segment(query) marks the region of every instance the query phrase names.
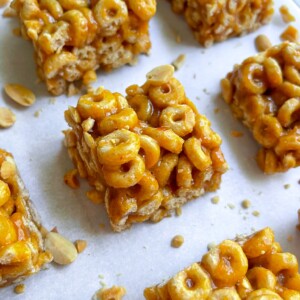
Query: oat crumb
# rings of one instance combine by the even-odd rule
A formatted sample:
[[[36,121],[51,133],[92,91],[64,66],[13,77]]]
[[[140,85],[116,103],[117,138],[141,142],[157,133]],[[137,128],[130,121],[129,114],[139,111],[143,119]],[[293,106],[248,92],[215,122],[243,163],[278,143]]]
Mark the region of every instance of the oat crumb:
[[[244,200],[243,200],[241,204],[244,209],[246,209],[250,208],[251,204],[251,201],[247,199],[246,199]]]
[[[286,5],[282,5],[279,9],[282,19],[285,23],[289,23],[297,20],[296,19],[290,12],[289,9]]]
[[[34,114],[34,117],[38,118],[40,115],[42,111],[42,109],[37,110]]]
[[[14,291],[16,294],[21,294],[25,292],[25,285],[23,284],[19,284],[15,286]]]
[[[87,246],[87,242],[84,240],[76,240],[75,242],[75,246],[77,250],[77,251],[79,254],[83,252],[85,250]]]
[[[175,210],[176,217],[177,216],[181,216],[182,214],[182,208],[181,207],[177,207]]]
[[[284,187],[284,189],[288,189],[292,186],[289,184],[285,184]]]
[[[174,236],[171,242],[171,246],[174,248],[178,248],[182,246],[184,242],[184,237],[181,235],[178,235]]]
[[[220,197],[218,196],[213,196],[215,197],[211,198],[211,202],[214,204],[218,204],[220,201]]]
[[[260,216],[260,212],[256,210],[252,212],[252,215],[256,217],[259,217]]]
[[[230,209],[234,209],[235,207],[236,206],[232,203],[229,203],[228,206]]]
[[[126,293],[126,289],[124,287],[118,286],[113,286],[110,288],[106,288],[102,287],[99,291],[97,291],[93,297],[94,300],[121,300]]]
[[[237,138],[243,137],[244,134],[242,134],[244,133],[236,130],[232,130],[231,132],[231,136]]]

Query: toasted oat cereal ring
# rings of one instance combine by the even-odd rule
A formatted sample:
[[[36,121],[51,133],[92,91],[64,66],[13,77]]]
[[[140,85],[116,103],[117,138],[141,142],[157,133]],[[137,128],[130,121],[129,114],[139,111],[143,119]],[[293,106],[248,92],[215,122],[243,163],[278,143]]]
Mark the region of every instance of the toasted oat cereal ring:
[[[156,12],[156,0],[128,0],[129,6],[133,11],[141,20],[146,21],[150,20],[155,14]]]
[[[283,73],[285,78],[290,82],[297,85],[300,85],[300,75],[299,71],[295,66],[291,65],[285,65],[283,69]]]
[[[279,108],[277,117],[282,126],[287,127],[288,127],[294,122],[298,120],[300,115],[300,99],[294,98],[292,98],[288,100]]]
[[[264,66],[258,63],[250,63],[246,64],[243,64],[241,67],[239,76],[240,76],[242,82],[245,89],[249,92],[255,94],[263,94],[267,89],[265,69]]]
[[[297,259],[293,254],[289,253],[274,253],[266,256],[265,262],[262,265],[271,271],[276,275],[280,273],[282,273],[289,276],[295,276],[298,272],[298,263]]]
[[[115,114],[106,117],[98,123],[98,130],[100,131],[101,135],[105,135],[112,132],[113,131],[119,129],[131,129],[135,127],[138,123],[138,117],[134,110],[131,108],[126,108]]]
[[[184,270],[180,272],[172,278],[169,281],[167,285],[169,294],[170,294],[172,300],[179,300],[202,299],[206,299],[212,290],[211,282],[209,276],[203,268],[196,263]]]
[[[151,137],[147,135],[140,135],[140,154],[145,160],[145,164],[147,168],[148,169],[152,168],[158,161],[160,157],[160,147],[156,140]]]
[[[149,101],[148,96],[138,94],[128,99],[128,102],[130,106],[134,109],[138,116],[140,120],[145,121],[147,121],[151,116],[153,111],[153,107],[151,101]]]
[[[275,148],[275,153],[280,156],[282,156],[288,153],[289,152],[293,152],[300,153],[300,134],[296,132],[291,132],[286,135],[282,136],[281,136]]]
[[[181,152],[184,141],[183,139],[173,132],[173,130],[163,127],[157,128],[147,127],[143,129],[143,133],[155,139],[161,147],[173,153],[177,154]]]
[[[296,274],[296,275],[286,278],[284,282],[284,286],[289,289],[296,290],[294,291],[299,291],[300,293],[300,274]]]
[[[283,131],[282,127],[280,123],[277,118],[270,115],[261,115],[261,116],[257,118],[254,124],[253,131],[253,135],[256,140],[262,145],[267,148],[270,148],[276,145],[277,142]]]
[[[193,111],[189,106],[184,104],[182,105],[177,104],[179,105],[173,105],[166,108],[161,112],[160,121],[160,126],[169,128],[173,130],[176,134],[182,137],[185,136],[193,131],[193,128],[195,124],[195,115]]]
[[[209,154],[204,151],[201,145],[201,141],[194,137],[192,137],[185,141],[183,148],[184,148],[184,152],[188,158],[197,169],[201,171],[204,171],[212,165],[212,162],[210,157]]]
[[[152,174],[150,171],[146,170],[141,179],[136,185],[132,187],[130,191],[130,195],[135,198],[139,201],[143,201],[152,197],[158,191],[159,187],[158,183],[156,179]]]
[[[116,188],[126,188],[131,187],[137,184],[142,178],[144,174],[145,170],[145,165],[143,160],[140,156],[136,154],[135,158],[121,165],[116,166],[112,166],[104,165],[103,170],[103,175],[107,185]]]
[[[246,300],[282,300],[282,298],[276,293],[268,289],[262,288],[263,289],[256,290],[250,293]]]
[[[242,249],[237,243],[229,240],[226,240],[216,247],[212,248],[209,252],[202,257],[201,265],[208,271],[212,278],[215,284],[219,287],[233,286],[245,276],[248,268],[248,262],[247,258]]]
[[[193,166],[192,164],[184,154],[181,154],[179,158],[177,167],[176,180],[177,184],[179,187],[190,188],[193,184],[194,180],[193,179]]]
[[[137,157],[140,147],[140,140],[138,135],[125,129],[121,129],[113,132],[103,137],[98,141],[97,148],[97,152],[98,158],[100,163],[106,165],[121,165],[128,162],[133,160]]]
[[[212,292],[207,299],[208,300],[222,300],[226,299],[231,300],[241,300],[241,299],[235,288],[223,288],[221,289],[217,289]]]
[[[275,88],[280,85],[283,81],[283,76],[281,68],[279,64],[275,59],[269,57],[265,59],[263,63],[264,68],[268,83],[271,88]]]
[[[277,283],[277,279],[275,275],[269,270],[265,268],[261,267],[255,267],[253,268],[248,270],[247,274],[246,275],[251,284],[251,286],[255,289],[268,288],[266,289],[274,290]]]
[[[185,93],[184,88],[180,82],[176,79],[171,77],[170,81],[159,86],[150,86],[149,91],[149,96],[154,105],[155,105],[160,108],[164,108],[171,105],[180,104],[184,102],[185,98]]]

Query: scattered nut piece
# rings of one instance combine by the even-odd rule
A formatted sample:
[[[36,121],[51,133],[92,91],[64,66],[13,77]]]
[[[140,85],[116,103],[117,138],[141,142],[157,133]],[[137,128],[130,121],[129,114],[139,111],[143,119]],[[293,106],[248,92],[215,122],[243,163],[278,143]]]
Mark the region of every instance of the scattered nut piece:
[[[19,84],[6,84],[4,87],[4,89],[7,95],[13,100],[17,103],[23,106],[30,106],[34,104],[36,100],[36,98],[33,92],[27,88]]]
[[[0,7],[2,7],[6,6],[9,2],[11,0],[0,0]]]
[[[284,184],[284,189],[288,189],[292,186],[290,184]]]
[[[250,201],[246,199],[247,200],[243,200],[242,202],[242,206],[245,210],[246,209],[250,208],[251,204],[251,202]]]
[[[272,47],[272,44],[269,39],[266,35],[260,34],[262,35],[258,35],[255,40],[255,44],[257,51],[261,52],[266,50],[271,47]]]
[[[260,212],[258,211],[253,211],[252,214],[253,216],[258,217],[260,216]]]
[[[92,190],[87,192],[86,193],[87,198],[95,204],[100,204],[104,202],[104,197],[103,193],[100,192],[96,190]]]
[[[17,14],[15,10],[10,7],[7,7],[3,12],[2,16],[8,18],[12,18],[17,16]]]
[[[170,65],[163,65],[153,69],[152,71],[148,72],[146,76],[149,83],[153,84],[153,85],[157,84],[159,85],[163,83],[167,82],[173,77],[174,71],[174,66]]]
[[[220,200],[220,197],[218,196],[214,196],[211,200],[212,203],[214,204],[218,204]]]
[[[54,232],[50,232],[46,235],[45,242],[45,248],[52,254],[54,262],[61,265],[66,265],[71,263],[76,259],[78,254],[76,248],[73,243],[68,240],[59,234]]]
[[[286,5],[282,5],[279,9],[282,19],[285,23],[289,23],[297,20],[295,18],[290,12],[289,9]]]
[[[280,36],[280,37],[283,41],[298,42],[299,34],[298,30],[294,27],[295,26],[289,25],[285,30]]]
[[[174,65],[175,71],[176,71],[180,69],[183,65],[185,61],[186,57],[186,55],[184,54],[180,54],[172,63],[173,67]]]
[[[85,86],[88,86],[89,85],[97,80],[97,75],[95,71],[94,70],[90,70],[86,72],[83,76],[83,77],[82,81]]]
[[[177,207],[175,210],[176,217],[177,216],[181,216],[182,214],[182,208],[181,207]]]
[[[184,237],[181,235],[178,235],[174,236],[171,242],[171,246],[174,248],[178,248],[182,246],[184,242]]]
[[[243,136],[244,135],[243,132],[238,131],[234,130],[232,130],[231,133],[232,137],[239,138]]]
[[[14,292],[17,294],[21,294],[25,292],[25,285],[23,284],[19,284],[14,287]]]
[[[126,289],[124,287],[114,286],[110,287],[112,288],[103,288],[96,292],[96,293],[93,298],[95,300],[121,300],[126,293]]]
[[[95,120],[89,117],[89,118],[83,121],[82,123],[82,127],[85,132],[89,132],[93,127],[95,123]]]
[[[0,127],[3,128],[7,128],[12,126],[16,121],[16,117],[14,113],[8,108],[2,107],[0,107]]]
[[[66,184],[73,189],[75,189],[79,188],[80,184],[78,179],[77,177],[77,173],[78,173],[77,169],[73,169],[69,171],[64,175],[64,180],[65,184]]]
[[[75,242],[75,246],[77,250],[77,251],[79,254],[83,252],[85,250],[87,246],[87,242],[84,240],[76,240]]]

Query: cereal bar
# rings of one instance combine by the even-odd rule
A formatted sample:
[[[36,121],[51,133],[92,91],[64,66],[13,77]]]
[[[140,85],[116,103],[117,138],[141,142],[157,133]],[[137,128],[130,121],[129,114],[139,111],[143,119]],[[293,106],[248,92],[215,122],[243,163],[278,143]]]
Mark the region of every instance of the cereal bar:
[[[251,130],[256,141],[262,146],[258,153],[257,158],[258,165],[265,173],[270,174],[277,172],[283,172],[300,165],[300,77],[299,72],[300,44],[285,42],[270,48],[264,52],[243,61],[242,64],[235,66],[233,71],[228,74],[226,78],[221,81],[223,98],[230,106],[235,117],[240,120]]]
[[[243,35],[256,30],[261,26],[269,22],[271,19],[274,12],[273,4],[273,0],[255,1],[251,0],[171,0],[173,12],[184,14],[186,21],[193,31],[195,37],[199,43],[205,47],[209,47],[215,42],[223,41],[231,37]]]
[[[89,82],[89,78],[95,78],[93,71],[99,68],[107,71],[125,64],[134,64],[139,54],[148,53],[151,46],[148,27],[150,20],[156,12],[156,0],[45,0],[14,0],[11,7],[15,9],[21,22],[21,30],[24,38],[32,41],[35,51],[35,58],[37,66],[37,72],[40,78],[45,81],[48,89],[52,94],[57,95],[64,93],[73,82],[83,79],[84,82]]]
[[[99,194],[99,198],[104,195],[105,205],[114,231],[121,231],[129,227],[134,223],[149,220],[156,222],[167,216],[186,202],[201,195],[205,192],[215,190],[219,187],[222,174],[228,169],[220,148],[221,142],[221,137],[211,129],[209,120],[203,115],[199,114],[191,101],[187,98],[182,84],[173,77],[174,70],[173,66],[167,65],[156,68],[148,74],[146,83],[142,86],[134,85],[128,87],[126,98],[119,94],[100,88],[81,97],[76,107],[70,107],[65,113],[66,120],[72,129],[65,131],[65,139],[69,154],[80,176],[87,179]]]
[[[31,202],[27,191],[18,173],[16,165],[12,155],[0,149],[0,287],[2,287],[21,280],[32,274],[37,273],[44,265],[52,260],[52,256],[44,250],[44,243],[40,232],[41,228],[40,222]]]
[[[203,256],[201,262],[195,263],[177,274],[165,283],[145,289],[144,295],[147,300],[192,300],[199,299],[208,300],[227,299],[238,300],[242,299],[251,300],[273,299],[271,300],[290,299],[299,299],[300,295],[300,275],[298,272],[298,262],[296,257],[290,253],[282,252],[281,247],[274,239],[274,233],[270,228],[266,228],[250,236],[243,238],[238,238],[234,241],[230,240],[226,240],[214,247],[207,253]]]

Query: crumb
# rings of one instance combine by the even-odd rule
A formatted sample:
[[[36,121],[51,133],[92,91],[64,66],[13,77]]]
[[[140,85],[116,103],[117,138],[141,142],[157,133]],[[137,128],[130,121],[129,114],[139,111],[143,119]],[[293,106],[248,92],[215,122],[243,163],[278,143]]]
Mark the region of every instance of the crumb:
[[[98,300],[121,300],[126,293],[126,289],[123,287],[117,286],[113,286],[110,288],[106,288],[102,287],[99,291],[97,291],[93,297],[93,299]]]
[[[207,250],[209,251],[214,248],[216,247],[216,243],[214,242],[212,242],[207,245]]]
[[[40,115],[42,111],[42,109],[37,110],[34,114],[34,117],[38,118]]]
[[[86,195],[89,200],[95,204],[100,204],[104,202],[104,197],[103,193],[100,192],[96,190],[91,190],[86,192]]]
[[[68,88],[67,95],[69,97],[79,94],[79,90],[75,85],[71,83]]]
[[[105,228],[105,224],[104,223],[100,223],[99,226],[102,230],[103,229]]]
[[[12,32],[14,35],[19,37],[20,35],[21,37],[21,32],[20,28],[14,28],[12,31]]]
[[[292,242],[293,240],[293,236],[291,235],[290,234],[287,238],[288,243],[289,242]]]
[[[292,186],[290,184],[284,184],[284,189],[288,189]]]
[[[220,200],[220,197],[218,196],[213,196],[215,197],[211,198],[211,203],[216,204],[218,204]]]
[[[103,279],[104,279],[104,275],[100,274],[99,273],[98,278]]]
[[[242,137],[244,135],[243,132],[238,131],[234,130],[231,131],[231,136],[237,138]]]
[[[14,291],[16,294],[21,294],[25,292],[25,285],[23,284],[19,284],[15,286]]]
[[[241,204],[244,209],[246,209],[250,208],[251,204],[252,203],[248,200],[246,199],[244,200],[243,200]]]
[[[184,54],[180,54],[172,63],[173,67],[174,65],[175,71],[178,71],[183,65],[185,61],[186,57],[186,55]]]
[[[50,98],[49,100],[49,104],[55,104],[57,100],[56,98]]]
[[[252,215],[256,217],[259,217],[260,216],[260,212],[256,210],[252,212]]]
[[[85,250],[87,246],[87,242],[84,240],[76,240],[75,242],[75,246],[77,250],[77,251],[79,254],[83,252]]]
[[[230,209],[234,209],[235,207],[235,205],[231,203],[229,203],[228,206]]]
[[[174,248],[178,248],[182,246],[184,242],[184,237],[181,235],[178,235],[174,236],[171,242],[171,246]]]
[[[182,41],[180,34],[177,33],[176,36],[176,43],[180,44]]]
[[[49,231],[53,232],[58,233],[58,230],[56,226],[54,227]]]
[[[299,34],[298,30],[293,26],[291,25],[289,25],[280,36],[280,37],[283,41],[298,42]]]
[[[286,5],[282,5],[279,9],[282,19],[285,23],[289,23],[295,21],[296,21],[296,19],[290,12],[287,6]]]
[[[214,111],[215,114],[217,114],[221,111],[220,110],[219,108],[215,108]]]
[[[182,208],[181,207],[177,207],[175,210],[176,217],[177,216],[181,216],[182,214]]]

